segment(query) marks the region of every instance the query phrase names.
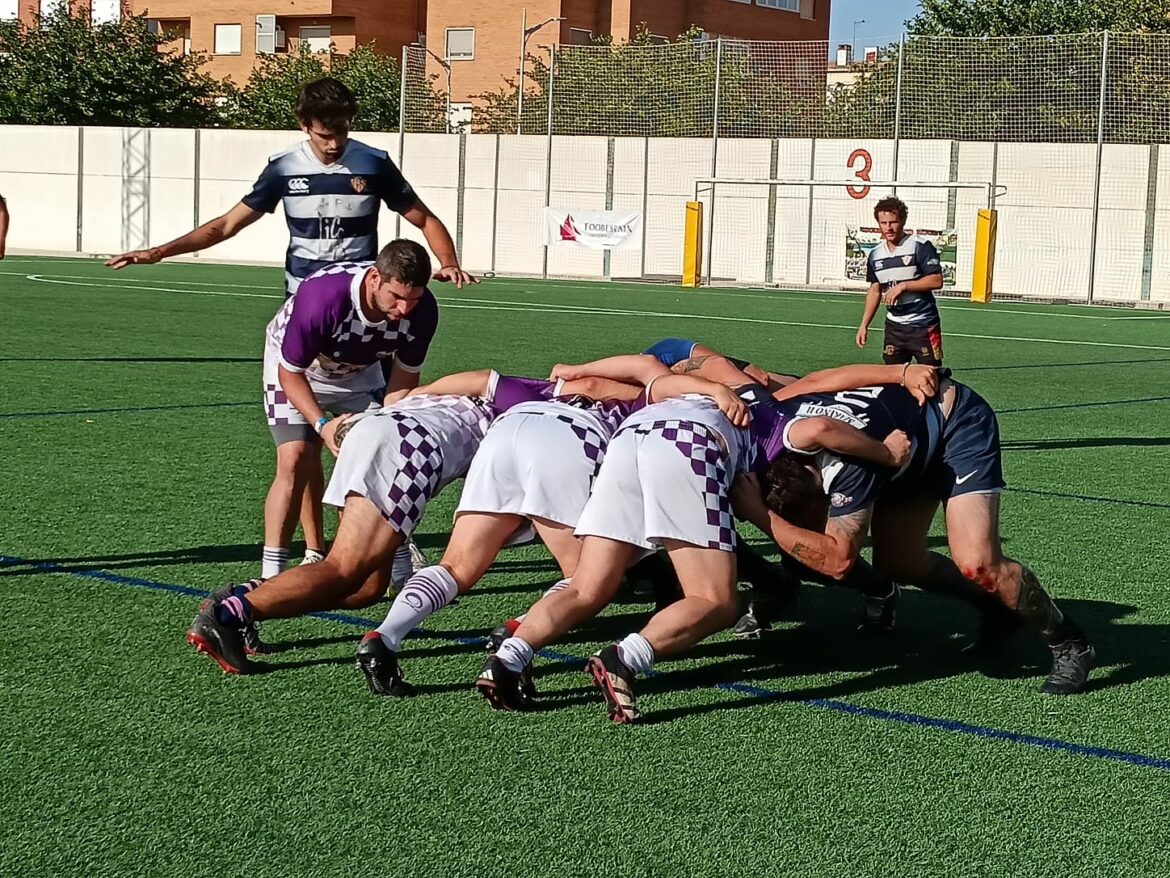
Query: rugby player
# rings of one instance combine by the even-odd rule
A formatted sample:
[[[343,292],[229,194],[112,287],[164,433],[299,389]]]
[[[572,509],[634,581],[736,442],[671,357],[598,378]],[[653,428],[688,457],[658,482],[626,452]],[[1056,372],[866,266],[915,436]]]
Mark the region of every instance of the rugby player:
[[[515,632],[488,658],[475,685],[495,709],[514,710],[526,707],[525,676],[534,652],[596,614],[611,600],[632,558],[658,545],[665,548],[680,581],[683,598],[655,614],[644,629],[594,654],[587,667],[605,698],[611,718],[618,723],[636,722],[640,717],[633,690],[634,676],[650,671],[656,658],[680,652],[733,622],[737,611],[734,522],[727,493],[735,475],[757,467],[760,450],[752,433],[731,423],[710,399],[688,396],[646,406],[629,417],[613,437],[575,532],[584,538],[577,569],[568,587],[540,599]],[[769,429],[771,439],[787,448],[810,452],[826,446],[898,466],[910,450],[906,435],[893,432],[884,444],[831,417],[811,418],[778,434]],[[666,367],[650,356],[613,358],[580,367],[557,367],[560,378],[586,373],[647,383],[649,396]]]
[[[642,407],[651,395],[640,393],[634,399],[595,399],[575,393],[588,387],[593,393],[612,392],[624,397],[630,385],[598,386],[596,378],[565,382],[502,377],[494,372],[471,372],[444,378],[415,392],[456,392],[490,397],[499,412],[470,467],[456,514],[455,524],[442,561],[415,573],[396,596],[383,624],[363,637],[356,658],[373,695],[410,695],[397,655],[408,632],[477,584],[511,537],[529,521],[560,567],[562,578],[546,594],[567,587],[577,565],[581,544],[573,533],[612,435],[628,415]],[[705,393],[713,398],[732,424],[746,425],[746,407],[728,388],[689,376],[665,375],[651,389],[652,399],[659,400],[685,393]]]
[[[231,209],[181,237],[152,248],[114,255],[105,265],[115,269],[138,264],[152,264],[169,257],[205,250],[234,236],[282,203],[290,235],[285,261],[285,297],[293,296],[306,279],[336,262],[373,262],[379,251],[377,230],[380,205],[384,204],[420,229],[439,266],[433,278],[460,286],[478,281],[460,268],[452,238],[442,221],[424,204],[385,152],[348,137],[357,104],[351,91],[337,79],[327,77],[305,84],[295,104],[295,114],[308,139],[270,158],[251,191]],[[324,474],[319,465],[306,469],[308,490],[296,495],[309,562],[323,558],[325,539],[320,497],[324,488]],[[385,384],[391,379],[389,362],[383,372]]]
[[[864,347],[868,339],[868,329],[880,305],[884,303],[887,307],[883,346],[884,362],[892,364],[914,361],[940,367],[942,359],[941,317],[932,291],[942,288],[944,281],[939,254],[931,241],[904,232],[909,210],[901,199],[891,196],[880,200],[873,211],[880,228],[882,239],[867,256],[867,279],[870,284],[865,300],[861,322],[855,338],[857,346]]]
[[[1028,627],[1053,651],[1052,670],[1039,691],[1055,696],[1083,692],[1097,657],[1084,632],[1060,610],[1030,569],[1003,553],[999,535],[1000,494],[1004,487],[998,424],[992,407],[970,387],[944,379],[940,401],[927,406],[918,434],[929,453],[916,456],[908,474],[896,482],[866,462],[821,454],[816,467],[765,472],[761,487],[767,494],[786,491],[794,482],[818,482],[831,499],[831,515],[825,528],[814,530],[787,520],[764,502],[759,482],[748,476],[733,493],[738,514],[761,527],[784,549],[810,567],[838,579],[855,563],[867,533],[872,532],[874,566],[897,581],[966,598],[984,609],[991,637],[1005,636],[1017,627]],[[942,501],[951,559],[928,550],[929,526]],[[783,414],[794,426],[805,412],[822,404],[806,395],[783,405]],[[872,418],[876,409],[865,394],[856,394],[846,401],[853,419]],[[998,614],[987,610],[989,595],[1002,609]]]
[[[323,269],[302,284],[299,295],[288,300],[267,327],[263,375],[267,420],[277,453],[276,473],[266,499],[262,579],[277,575],[286,564],[302,490],[321,469],[321,442],[337,453],[334,435],[337,425],[325,412],[351,413],[381,406],[387,393],[415,387],[438,322],[438,305],[426,286],[432,268],[426,251],[418,243],[401,239],[386,244],[375,263],[340,263]],[[383,362],[391,363],[389,383],[384,380]]]

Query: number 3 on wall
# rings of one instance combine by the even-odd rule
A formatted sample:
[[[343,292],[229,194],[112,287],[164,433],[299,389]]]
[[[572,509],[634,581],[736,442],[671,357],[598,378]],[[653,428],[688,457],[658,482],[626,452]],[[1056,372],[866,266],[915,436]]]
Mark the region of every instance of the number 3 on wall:
[[[867,150],[859,148],[854,150],[850,155],[847,161],[847,166],[859,180],[870,182],[870,173],[873,167],[873,160],[871,155]],[[870,194],[871,186],[847,186],[847,193],[853,198],[859,200],[865,199]],[[855,167],[859,159],[861,163],[860,170]]]

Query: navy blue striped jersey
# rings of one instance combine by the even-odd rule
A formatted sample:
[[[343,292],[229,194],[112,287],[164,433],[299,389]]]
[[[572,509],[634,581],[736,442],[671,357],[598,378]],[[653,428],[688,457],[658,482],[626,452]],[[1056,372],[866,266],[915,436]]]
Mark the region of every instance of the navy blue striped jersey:
[[[869,254],[867,262],[867,280],[871,283],[878,283],[883,294],[895,284],[942,273],[939,255],[932,242],[914,235],[906,235],[898,245],[891,250],[884,240],[879,242]],[[940,319],[934,295],[931,291],[904,292],[893,305],[887,308],[887,321],[900,324],[939,325]]]
[[[359,262],[374,261],[378,251],[377,221],[380,203],[395,211],[404,213],[418,198],[386,152],[351,139],[337,162],[326,166],[315,156],[306,141],[272,157],[243,203],[254,210],[271,213],[282,201],[291,237],[285,263],[287,295],[294,294],[302,281],[325,266],[342,261]]]
[[[919,478],[938,453],[942,419],[937,403],[931,401],[923,408],[906,389],[896,385],[884,385],[830,393],[813,393],[778,402],[757,384],[736,389],[736,393],[748,404],[752,419],[749,430],[756,452],[754,469],[759,471],[782,453],[797,451],[788,443],[788,432],[793,424],[804,418],[825,417],[847,423],[879,442],[899,428],[909,435],[912,445],[910,458],[900,470],[823,450],[814,454],[822,476],[823,486],[831,501],[830,516],[846,515],[873,504],[885,487],[895,480]]]

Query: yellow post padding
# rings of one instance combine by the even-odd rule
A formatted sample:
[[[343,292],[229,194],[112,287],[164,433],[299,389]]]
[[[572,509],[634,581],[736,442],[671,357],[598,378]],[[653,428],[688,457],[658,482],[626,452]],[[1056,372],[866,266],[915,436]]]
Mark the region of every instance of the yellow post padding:
[[[975,242],[974,259],[971,300],[984,303],[990,302],[992,297],[997,227],[997,211],[993,209],[980,209],[978,213]]]
[[[682,287],[700,288],[702,281],[702,246],[703,204],[697,201],[688,201],[686,205],[682,278]]]

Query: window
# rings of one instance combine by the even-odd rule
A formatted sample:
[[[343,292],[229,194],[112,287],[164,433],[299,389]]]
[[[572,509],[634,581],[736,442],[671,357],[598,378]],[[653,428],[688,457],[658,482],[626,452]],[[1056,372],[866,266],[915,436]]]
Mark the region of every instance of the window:
[[[800,12],[800,0],[756,0],[757,5],[770,8],[794,12]]]
[[[570,28],[570,45],[591,45],[593,35],[591,30],[576,28]]]
[[[648,40],[650,44],[657,45],[666,44],[670,42],[669,37],[653,34],[648,34]]]
[[[734,2],[751,5],[752,1],[753,0],[732,0],[732,2]]]
[[[116,23],[120,21],[121,15],[120,0],[92,0],[91,9],[91,23],[96,26],[105,23]]]
[[[473,60],[475,55],[475,28],[447,28],[446,33],[446,60]]]
[[[305,26],[299,28],[299,38],[302,44],[306,44],[309,50],[314,53],[322,52],[327,53],[331,51],[331,26]]]
[[[242,24],[215,24],[214,29],[214,43],[213,54],[218,55],[241,55],[242,37]]]

